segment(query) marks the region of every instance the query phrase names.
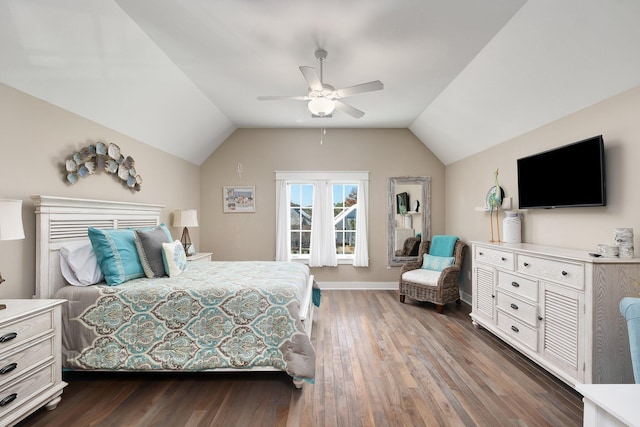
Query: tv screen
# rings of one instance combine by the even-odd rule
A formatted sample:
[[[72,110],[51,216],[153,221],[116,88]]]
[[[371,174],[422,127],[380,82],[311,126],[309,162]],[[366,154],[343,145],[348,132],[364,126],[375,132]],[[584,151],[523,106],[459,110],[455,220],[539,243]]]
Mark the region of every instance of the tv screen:
[[[523,209],[598,206],[606,206],[605,166],[604,157],[604,145],[602,135],[600,135],[571,144],[523,158],[517,160],[518,180],[518,191],[519,207]]]

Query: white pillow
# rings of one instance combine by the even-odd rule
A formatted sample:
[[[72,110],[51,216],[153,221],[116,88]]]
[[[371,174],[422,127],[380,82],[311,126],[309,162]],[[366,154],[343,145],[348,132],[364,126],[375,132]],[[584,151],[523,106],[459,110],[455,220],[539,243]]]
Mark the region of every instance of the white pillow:
[[[76,286],[86,286],[96,284],[105,280],[98,264],[91,242],[83,242],[81,243],[71,244],[61,247],[60,252],[60,265],[62,274],[69,284]]]
[[[165,270],[168,276],[173,277],[178,275],[187,269],[187,260],[183,245],[178,239],[173,242],[171,243],[162,243],[162,253]]]

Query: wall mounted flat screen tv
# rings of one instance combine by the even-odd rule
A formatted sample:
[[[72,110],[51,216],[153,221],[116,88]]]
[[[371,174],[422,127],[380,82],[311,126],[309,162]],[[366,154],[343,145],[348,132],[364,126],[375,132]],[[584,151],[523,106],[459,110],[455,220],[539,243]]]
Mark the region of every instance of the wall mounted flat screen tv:
[[[605,163],[603,137],[600,135],[517,160],[519,209],[600,206],[606,206]]]

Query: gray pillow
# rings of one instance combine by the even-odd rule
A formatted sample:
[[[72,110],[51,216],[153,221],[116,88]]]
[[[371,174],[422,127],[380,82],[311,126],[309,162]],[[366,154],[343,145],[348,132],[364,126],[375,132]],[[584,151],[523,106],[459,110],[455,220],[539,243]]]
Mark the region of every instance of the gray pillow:
[[[159,226],[151,230],[134,230],[135,234],[135,243],[140,260],[146,277],[150,278],[154,278],[166,276],[163,260],[162,251],[162,243],[169,243],[172,241],[168,229],[162,226]]]

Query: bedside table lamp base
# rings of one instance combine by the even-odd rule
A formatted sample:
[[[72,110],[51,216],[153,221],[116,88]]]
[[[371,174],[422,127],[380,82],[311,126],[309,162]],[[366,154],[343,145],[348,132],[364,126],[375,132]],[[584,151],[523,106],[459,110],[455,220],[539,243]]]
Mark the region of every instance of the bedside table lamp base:
[[[181,238],[181,242],[183,246],[185,253],[185,255],[189,256],[189,249],[192,244],[190,237],[189,232],[187,227],[184,227],[183,232]]]

